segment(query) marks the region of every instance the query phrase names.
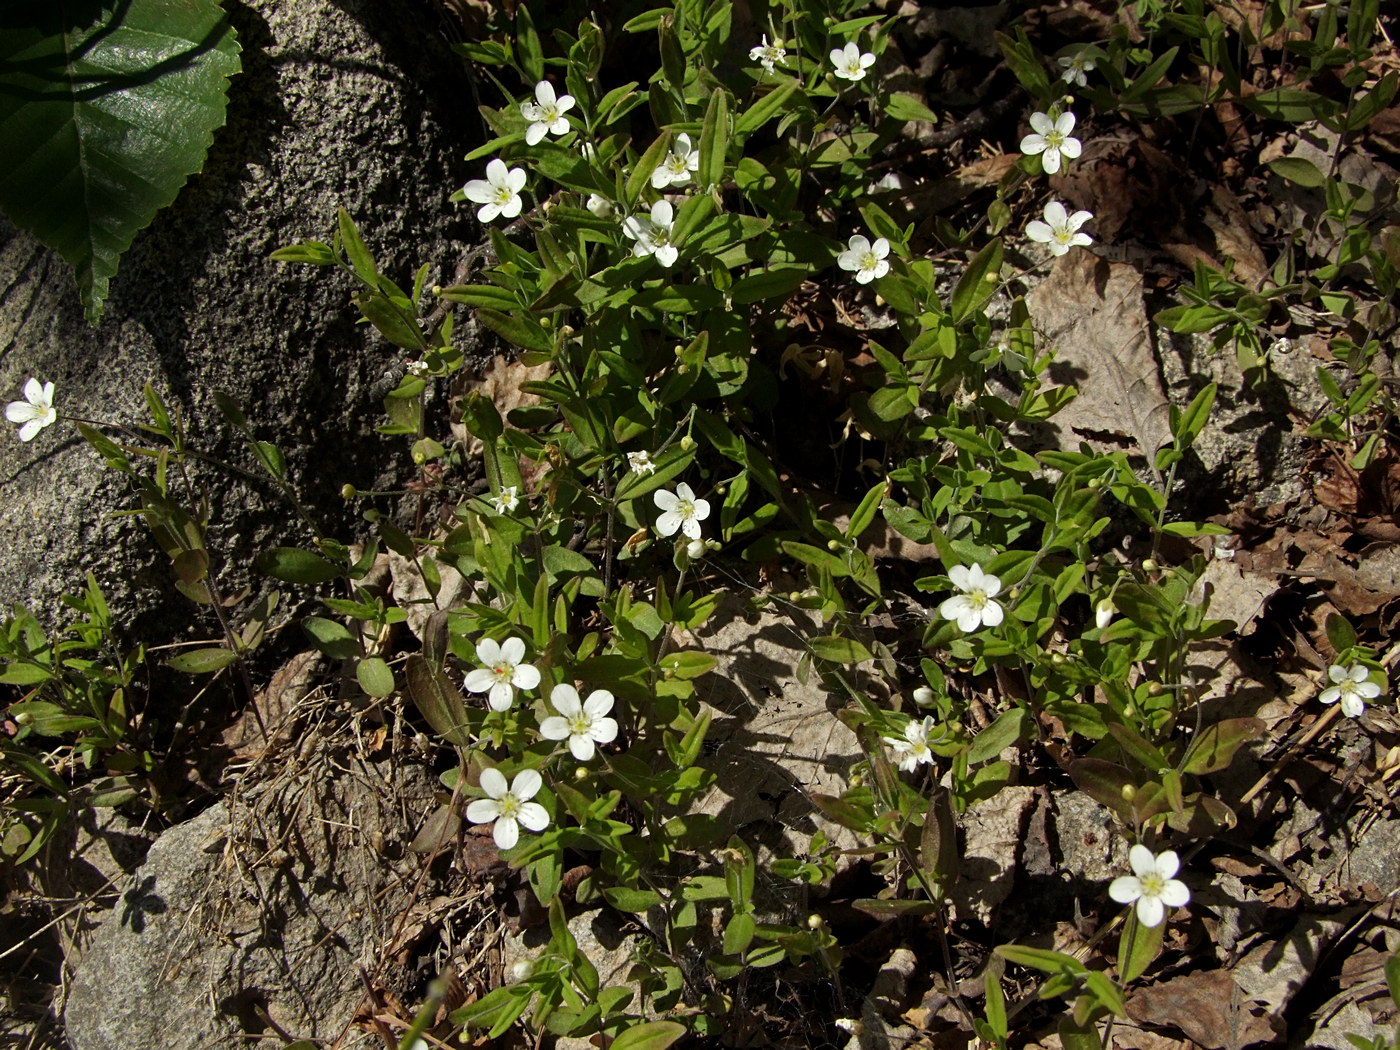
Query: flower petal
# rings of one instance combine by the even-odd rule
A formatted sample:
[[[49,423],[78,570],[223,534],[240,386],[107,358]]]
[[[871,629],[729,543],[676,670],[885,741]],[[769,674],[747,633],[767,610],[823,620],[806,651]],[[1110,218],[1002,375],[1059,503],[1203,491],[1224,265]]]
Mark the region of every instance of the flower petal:
[[[1131,846],[1129,853],[1129,864],[1135,875],[1140,879],[1145,879],[1157,873],[1157,859],[1150,849],[1140,843]]]
[[[516,667],[511,678],[511,683],[514,687],[526,690],[533,689],[539,684],[541,677],[539,670],[535,666],[528,664],[521,664]]]
[[[566,718],[557,715],[544,718],[539,725],[539,732],[544,739],[554,741],[562,740],[570,735],[570,727]]]
[[[700,521],[707,519],[710,513],[710,503],[704,499],[692,499],[693,511],[693,516],[695,520]]]
[[[528,146],[532,146],[536,145],[545,138],[548,129],[546,125],[542,123],[537,122],[532,124],[526,129],[525,140]]]
[[[948,568],[948,576],[954,586],[963,591],[968,591],[974,586],[972,574],[969,567],[964,565],[955,565]]]
[[[615,698],[608,690],[594,690],[581,705],[581,710],[595,720],[600,718],[608,713],[614,705]]]
[[[569,749],[572,755],[577,761],[584,762],[591,761],[595,753],[595,746],[591,737],[583,735],[572,735],[569,739]]]
[[[1032,128],[1039,136],[1043,136],[1054,128],[1055,125],[1047,114],[1042,112],[1033,112],[1029,118],[1029,123]]]
[[[509,817],[500,817],[493,826],[493,839],[500,850],[509,850],[517,844],[519,836],[519,827],[515,818]]]
[[[465,676],[464,685],[469,692],[480,693],[490,690],[494,685],[496,681],[494,674],[486,668],[479,668],[471,671]]]
[[[1135,876],[1120,876],[1111,883],[1108,892],[1110,897],[1116,902],[1126,904],[1138,899],[1142,896],[1142,886],[1140,880]]]
[[[489,666],[494,664],[501,659],[502,651],[500,644],[492,638],[484,638],[476,644],[476,656],[479,661]]]
[[[1136,907],[1137,915],[1140,923],[1148,927],[1156,927],[1162,923],[1165,917],[1165,909],[1161,899],[1154,896],[1142,896],[1137,900]]]
[[[1163,903],[1170,907],[1183,907],[1189,902],[1190,894],[1188,887],[1179,880],[1171,879],[1165,883],[1159,896]]]
[[[493,685],[488,694],[488,705],[493,711],[503,712],[511,708],[513,701],[513,687],[507,682],[498,682]]]
[[[1053,238],[1053,232],[1047,224],[1039,220],[1032,220],[1027,226],[1025,231],[1026,235],[1030,240],[1042,243],[1050,243]]]
[[[561,683],[553,688],[550,695],[550,701],[553,707],[565,716],[573,716],[579,713],[583,708],[576,687],[566,683]]]
[[[656,524],[657,532],[663,537],[669,537],[678,531],[682,526],[684,519],[675,510],[669,510],[659,516]]]
[[[532,832],[540,832],[549,825],[549,815],[547,810],[538,803],[528,802],[521,806],[518,815],[519,823]]]
[[[599,718],[594,723],[589,732],[591,739],[599,743],[609,743],[616,739],[619,731],[619,726],[616,720],[611,718]]]
[[[542,786],[542,778],[540,773],[533,769],[524,769],[517,774],[511,785],[511,793],[518,799],[523,801],[536,795]]]
[[[1057,149],[1046,149],[1042,155],[1042,165],[1043,169],[1046,174],[1055,174],[1060,170],[1061,162],[1061,152]]]
[[[466,815],[468,820],[473,823],[486,823],[496,820],[500,815],[500,803],[494,799],[475,799],[470,802],[466,809]]]
[[[1001,624],[1004,618],[1004,612],[1002,606],[997,602],[989,600],[981,610],[981,618],[984,624],[989,627],[995,627]]]
[[[518,664],[525,658],[526,648],[523,640],[518,637],[511,637],[499,644],[499,659],[512,665]]]
[[[1030,134],[1023,138],[1020,144],[1020,150],[1023,154],[1030,155],[1040,154],[1046,150],[1048,144],[1042,136],[1037,134]]]
[[[1172,880],[1179,869],[1179,858],[1175,851],[1167,850],[1156,857],[1155,863],[1157,874],[1165,880]]]
[[[495,766],[482,770],[479,780],[480,787],[493,799],[500,799],[508,790],[504,775]]]

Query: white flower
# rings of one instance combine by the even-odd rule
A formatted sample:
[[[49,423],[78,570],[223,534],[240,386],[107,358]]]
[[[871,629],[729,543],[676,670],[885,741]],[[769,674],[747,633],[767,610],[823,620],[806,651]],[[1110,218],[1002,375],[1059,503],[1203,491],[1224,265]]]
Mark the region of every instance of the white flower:
[[[887,258],[890,248],[888,241],[884,238],[877,238],[873,244],[863,235],[853,235],[848,242],[848,250],[838,255],[837,262],[842,269],[855,272],[857,283],[866,284],[887,274],[890,267]]]
[[[945,600],[939,607],[939,613],[945,619],[957,621],[959,629],[965,632],[972,632],[984,624],[989,627],[995,627],[1002,622],[1004,615],[1001,605],[992,599],[1000,592],[1001,584],[998,577],[985,573],[980,566],[959,566],[950,567],[948,574],[954,585],[963,593]]]
[[[1081,210],[1069,215],[1062,203],[1052,200],[1044,208],[1044,221],[1034,220],[1027,225],[1026,234],[1031,240],[1047,244],[1052,254],[1056,256],[1064,255],[1073,246],[1087,246],[1093,242],[1087,234],[1078,232],[1082,225],[1093,218],[1092,212]]]
[[[1060,170],[1062,158],[1074,159],[1080,156],[1082,148],[1079,140],[1069,136],[1075,125],[1075,116],[1067,111],[1053,120],[1047,113],[1035,112],[1028,120],[1034,132],[1022,138],[1020,146],[1022,153],[1030,155],[1041,154],[1043,170],[1048,174],[1054,174]]]
[[[548,134],[559,136],[567,133],[571,126],[563,114],[575,104],[575,99],[567,94],[556,98],[555,89],[548,81],[540,81],[535,88],[536,103],[525,102],[520,104],[520,111],[526,119],[532,121],[526,132],[526,143],[532,146],[540,142]]]
[[[513,512],[517,507],[519,500],[516,486],[509,486],[502,489],[501,493],[489,497],[489,501],[499,515]]]
[[[855,82],[864,78],[866,70],[875,63],[876,59],[872,53],[862,53],[856,43],[850,42],[841,49],[836,49],[831,52],[829,57],[835,67],[834,76]]]
[[[476,645],[476,657],[486,666],[470,671],[465,678],[464,685],[472,693],[488,692],[488,705],[494,711],[507,711],[513,703],[514,688],[531,689],[540,683],[541,674],[534,666],[522,662],[525,656],[525,644],[520,638],[512,637],[500,643],[488,638]]]
[[[631,452],[627,454],[630,470],[641,477],[654,472],[656,467],[648,452],[644,450],[636,452]]]
[[[487,768],[481,772],[480,785],[490,798],[470,801],[466,811],[467,819],[474,823],[485,823],[494,821],[493,838],[499,849],[508,850],[518,843],[520,825],[533,832],[543,831],[549,822],[548,812],[540,804],[529,801],[542,787],[542,778],[536,770],[526,769],[518,773],[508,788],[504,775],[496,768]]]
[[[22,442],[31,441],[40,431],[56,421],[57,415],[52,406],[54,391],[54,382],[40,383],[35,377],[27,379],[23,389],[24,400],[9,402],[5,409],[5,417],[12,423],[22,424],[17,435]]]
[[[927,716],[921,721],[912,721],[907,724],[904,731],[904,739],[882,738],[899,757],[898,768],[903,771],[914,771],[920,763],[933,763],[934,756],[929,746],[929,735],[933,731],[935,723],[932,716]]]
[[[1363,665],[1354,664],[1349,667],[1334,665],[1329,667],[1328,676],[1333,684],[1320,693],[1319,700],[1325,704],[1332,704],[1340,700],[1343,713],[1348,717],[1357,718],[1363,713],[1366,701],[1380,696],[1381,686],[1369,680],[1370,670]]]
[[[1109,895],[1115,901],[1126,904],[1136,901],[1136,910],[1139,921],[1145,926],[1154,927],[1163,923],[1166,907],[1182,907],[1188,902],[1190,894],[1186,884],[1173,878],[1180,866],[1177,854],[1170,850],[1156,856],[1145,846],[1137,844],[1130,849],[1129,860],[1134,874],[1116,878],[1109,887]]]
[[[657,520],[657,531],[664,537],[669,537],[679,530],[691,540],[699,539],[701,534],[699,522],[708,517],[711,508],[707,500],[696,498],[689,485],[683,482],[677,485],[676,493],[658,489],[653,495],[655,505],[663,512]]]
[[[1086,48],[1071,56],[1059,57],[1056,62],[1063,68],[1061,79],[1081,87],[1087,87],[1086,71],[1093,71],[1095,67],[1095,60]]]
[[[480,222],[489,222],[498,217],[513,218],[520,214],[522,203],[518,193],[524,188],[527,178],[525,171],[520,168],[507,168],[505,162],[495,157],[487,164],[485,180],[472,180],[465,184],[463,192],[467,199],[482,206],[476,214]]]
[[[912,694],[912,698],[915,704],[920,707],[928,707],[934,704],[936,697],[934,691],[928,686],[921,686],[914,689]]]
[[[678,248],[671,243],[674,218],[674,210],[669,202],[662,200],[652,204],[649,217],[630,216],[623,221],[623,232],[637,242],[633,250],[634,256],[654,255],[661,265],[668,268],[678,260]]]
[[[590,195],[585,208],[597,218],[611,218],[614,214],[614,207],[612,202],[599,194],[594,193]]]
[[[685,133],[678,134],[667,155],[653,173],[651,179],[653,188],[662,189],[674,185],[682,185],[689,181],[693,172],[698,170],[700,158],[698,150],[693,148],[691,138]]]
[[[1116,605],[1111,598],[1104,598],[1095,605],[1095,626],[1101,630],[1107,627],[1118,610]]]
[[[771,45],[768,41],[766,34],[763,34],[761,45],[753,47],[750,52],[750,61],[759,61],[766,73],[770,74],[774,72],[775,64],[786,64],[786,50],[781,40],[775,40]]]
[[[618,723],[607,715],[614,703],[614,696],[606,690],[595,690],[582,703],[576,689],[571,685],[559,684],[551,691],[550,702],[561,715],[545,717],[540,723],[540,733],[545,739],[557,741],[567,738],[569,750],[575,759],[582,762],[590,761],[595,755],[595,743],[610,743],[618,735]]]

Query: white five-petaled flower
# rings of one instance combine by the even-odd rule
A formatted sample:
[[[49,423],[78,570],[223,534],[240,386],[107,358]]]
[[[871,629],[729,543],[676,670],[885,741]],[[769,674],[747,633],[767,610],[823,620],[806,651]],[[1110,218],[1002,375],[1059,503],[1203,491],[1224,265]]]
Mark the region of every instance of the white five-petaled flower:
[[[1060,169],[1063,158],[1073,159],[1080,156],[1082,148],[1079,140],[1070,136],[1075,124],[1075,116],[1071,112],[1066,112],[1053,119],[1046,113],[1035,112],[1028,120],[1034,132],[1022,138],[1020,146],[1022,153],[1029,155],[1040,154],[1044,171],[1048,174],[1056,174]]]
[[[1173,877],[1179,868],[1177,853],[1169,850],[1157,855],[1141,844],[1136,844],[1129,850],[1129,862],[1134,874],[1117,877],[1109,887],[1109,896],[1118,903],[1129,904],[1135,901],[1138,920],[1145,926],[1156,927],[1164,920],[1166,907],[1182,907],[1189,901],[1190,894],[1186,885]]]
[[[476,656],[485,666],[470,671],[465,678],[464,685],[472,693],[488,693],[488,704],[491,709],[500,712],[508,710],[513,702],[515,688],[531,689],[539,684],[541,677],[539,670],[532,665],[524,663],[525,645],[521,638],[511,637],[500,643],[488,638],[479,642],[476,647]]]
[[[664,189],[669,186],[685,184],[698,169],[700,159],[698,149],[693,148],[691,138],[685,133],[680,133],[676,137],[669,152],[652,174],[652,186],[656,189]]]
[[[652,204],[649,217],[630,216],[623,221],[623,232],[637,242],[633,250],[633,255],[639,257],[653,254],[661,265],[668,268],[678,260],[678,249],[671,241],[673,231],[674,211],[670,203],[663,200]]]
[[[903,739],[899,739],[886,737],[882,738],[899,757],[898,766],[901,771],[914,771],[921,763],[932,763],[934,757],[929,745],[929,736],[933,731],[935,723],[932,716],[927,716],[920,721],[910,721],[905,727]]]
[[[497,217],[514,218],[520,214],[522,203],[519,193],[524,187],[528,177],[522,168],[510,168],[499,158],[494,158],[487,164],[485,180],[472,180],[465,184],[463,192],[467,199],[482,205],[476,214],[480,222],[489,222]]]
[[[1369,680],[1370,670],[1363,665],[1355,663],[1349,667],[1330,665],[1327,675],[1333,684],[1321,692],[1319,699],[1324,705],[1340,701],[1343,714],[1353,718],[1359,717],[1364,711],[1366,700],[1374,699],[1380,695],[1381,689],[1379,685]]]
[[[652,461],[648,452],[646,450],[626,453],[630,470],[639,476],[644,476],[654,472],[657,465]]]
[[[1086,246],[1092,243],[1092,237],[1079,231],[1082,225],[1093,218],[1092,213],[1082,210],[1069,214],[1063,204],[1058,201],[1051,201],[1043,208],[1044,221],[1034,220],[1027,225],[1026,234],[1031,240],[1047,244],[1053,256],[1065,255],[1072,246]]]
[[[1061,76],[1063,80],[1081,87],[1087,87],[1086,72],[1095,70],[1095,60],[1086,48],[1072,55],[1058,58],[1057,62],[1063,69]]]
[[[5,416],[12,423],[20,424],[18,436],[22,442],[29,442],[43,429],[56,421],[57,415],[53,407],[54,385],[52,381],[41,384],[36,378],[30,377],[23,387],[24,400],[9,402],[5,409]]]
[[[837,257],[837,263],[842,269],[855,272],[857,283],[866,284],[887,274],[890,267],[887,259],[891,247],[885,238],[877,238],[872,244],[864,235],[853,235],[848,242],[848,249]]]
[[[876,57],[871,53],[862,53],[857,43],[849,42],[841,49],[836,49],[831,52],[829,57],[835,67],[834,76],[855,82],[864,78],[867,69],[875,63]]]
[[[614,703],[614,696],[606,690],[595,690],[582,702],[573,685],[559,684],[551,690],[550,703],[561,714],[547,717],[540,721],[540,733],[545,739],[557,741],[567,739],[570,752],[577,761],[586,762],[594,757],[596,743],[610,743],[618,735],[618,722],[607,715]]]
[[[945,619],[956,621],[960,630],[970,633],[983,625],[993,628],[1002,622],[1004,615],[1001,605],[992,599],[1000,592],[1001,583],[998,577],[985,573],[979,565],[965,566],[951,566],[948,571],[949,578],[962,593],[947,599],[940,604],[939,613]]]
[[[493,838],[499,849],[508,850],[518,843],[520,825],[533,832],[543,831],[549,822],[548,812],[539,804],[528,800],[534,797],[542,787],[542,778],[536,770],[528,769],[520,771],[508,787],[504,775],[496,768],[487,768],[481,772],[480,785],[489,797],[470,801],[466,811],[467,819],[474,823],[486,823],[494,821]]]
[[[697,498],[688,484],[683,482],[678,484],[675,493],[660,489],[653,494],[654,503],[662,512],[657,521],[657,531],[664,537],[668,537],[679,531],[692,540],[699,540],[701,535],[700,522],[709,516],[710,510],[708,501]]]
[[[489,497],[489,501],[498,514],[505,514],[513,512],[519,503],[517,486],[506,486],[499,494]]]
[[[535,145],[545,138],[546,134],[563,135],[570,130],[569,120],[562,115],[575,104],[575,99],[567,94],[556,97],[555,88],[547,81],[540,81],[535,88],[535,102],[520,103],[520,111],[525,118],[532,122],[527,129],[525,138],[528,145]]]
[[[766,35],[764,33],[761,45],[753,47],[750,52],[750,61],[759,61],[766,73],[773,74],[775,64],[786,64],[786,50],[781,40],[776,40],[770,44]]]

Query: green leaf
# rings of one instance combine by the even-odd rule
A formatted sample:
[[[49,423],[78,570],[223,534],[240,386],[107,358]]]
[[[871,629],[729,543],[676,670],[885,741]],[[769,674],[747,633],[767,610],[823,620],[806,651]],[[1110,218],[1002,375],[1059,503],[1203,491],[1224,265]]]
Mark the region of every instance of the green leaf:
[[[31,0],[17,4],[10,0],[0,32],[0,136],[11,159],[0,170],[0,209],[72,265],[89,323],[100,320],[110,280],[138,231],[174,199],[189,176],[202,168],[216,129],[224,124],[228,78],[241,71],[237,38],[216,0],[137,0],[103,7],[82,5],[94,18],[74,26],[70,5]]]
[[[1301,157],[1281,157],[1268,162],[1267,166],[1276,174],[1290,182],[1305,188],[1319,188],[1325,183],[1325,175],[1310,161]]]
[[[553,352],[553,341],[541,326],[533,320],[489,308],[478,308],[476,317],[484,324],[509,342],[528,350],[533,350],[547,355]]]
[[[1216,384],[1210,383],[1198,393],[1187,408],[1179,413],[1173,408],[1171,430],[1179,448],[1186,448],[1190,446],[1203,428],[1208,419],[1214,403],[1217,391]]]
[[[1010,962],[1044,971],[1053,974],[1067,973],[1078,975],[1086,973],[1086,967],[1076,959],[1064,953],[1048,949],[1041,949],[1012,944],[996,947],[995,954]]]
[[[798,82],[791,78],[783,78],[766,94],[735,120],[734,134],[742,136],[755,131],[781,112],[791,109],[788,105],[789,99],[799,88]]]
[[[660,904],[662,899],[656,891],[647,889],[636,889],[619,886],[609,886],[602,890],[603,895],[610,905],[618,910],[633,913],[642,913]]]
[[[697,182],[703,191],[720,183],[724,177],[725,163],[729,139],[729,95],[725,90],[719,89],[712,92],[702,127],[699,144],[700,163],[697,173]]]
[[[885,104],[885,111],[888,116],[902,122],[922,121],[936,123],[939,118],[923,102],[909,94],[895,93],[889,96]]]
[[[1339,655],[1357,644],[1357,636],[1354,628],[1346,618],[1338,614],[1329,614],[1325,622],[1325,630],[1328,640]]]
[[[838,635],[815,637],[809,640],[809,645],[813,653],[820,658],[841,664],[854,664],[873,658],[871,652],[860,642]]]
[[[471,736],[466,727],[468,719],[465,704],[460,692],[444,672],[433,667],[419,654],[409,656],[405,666],[405,673],[408,692],[415,705],[435,731],[450,743],[466,746],[471,743]]]
[[[681,1024],[671,1021],[651,1021],[630,1028],[618,1035],[611,1045],[611,1050],[665,1050],[687,1033],[687,1029]]]
[[[727,295],[733,303],[743,305],[774,298],[786,298],[800,287],[810,272],[809,266],[795,267],[777,267],[750,273],[736,280]]]
[[[829,572],[834,576],[846,576],[851,573],[844,560],[827,550],[807,544],[794,541],[782,541],[781,546],[782,550],[791,557],[813,567]]]
[[[951,296],[950,311],[955,324],[968,317],[990,298],[991,290],[987,285],[987,278],[999,276],[1002,257],[1002,242],[998,238],[993,240],[974,257],[957,283]]]
[[[1139,922],[1135,908],[1129,911],[1120,939],[1118,953],[1118,966],[1121,984],[1126,985],[1143,974],[1159,952],[1166,926],[1165,920],[1154,927],[1147,927]]]
[[[356,678],[360,685],[369,696],[382,698],[392,695],[395,690],[394,676],[387,663],[381,657],[371,657],[358,662],[356,669]]]
[[[1025,710],[1019,707],[1013,707],[1003,713],[975,737],[967,753],[968,764],[976,764],[996,757],[1001,751],[1017,742],[1022,735],[1025,719]]]
[[[189,674],[209,674],[219,671],[238,660],[238,654],[228,649],[216,647],[192,650],[170,659],[169,666],[176,671]]]
[[[1252,95],[1239,97],[1238,103],[1258,115],[1291,123],[1301,123],[1335,114],[1339,104],[1322,95],[1294,88],[1275,88]]]
[[[316,584],[330,581],[342,575],[341,569],[318,555],[298,548],[274,547],[257,556],[253,564],[259,571],[285,582],[301,584]]]
[[[1181,772],[1199,775],[1217,772],[1228,767],[1239,747],[1264,732],[1264,722],[1256,718],[1237,718],[1223,720],[1205,728],[1195,739],[1182,762]]]

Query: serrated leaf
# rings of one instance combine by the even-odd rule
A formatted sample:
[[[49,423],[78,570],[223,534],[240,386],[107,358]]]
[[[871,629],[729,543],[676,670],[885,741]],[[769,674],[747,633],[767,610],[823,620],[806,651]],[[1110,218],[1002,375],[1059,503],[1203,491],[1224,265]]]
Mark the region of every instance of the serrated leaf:
[[[137,0],[98,8],[94,21],[74,27],[67,6],[33,0],[9,7],[0,24],[0,137],[11,160],[0,170],[0,209],[72,265],[89,323],[100,320],[110,280],[138,231],[175,198],[189,176],[202,168],[216,129],[225,122],[227,79],[241,71],[237,36],[215,0]]]

